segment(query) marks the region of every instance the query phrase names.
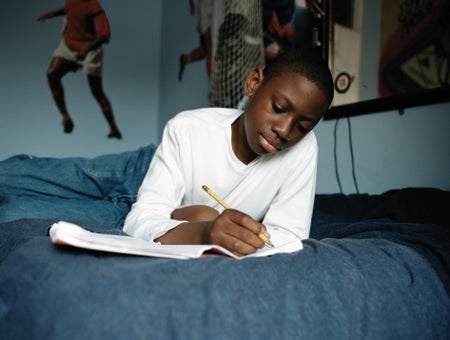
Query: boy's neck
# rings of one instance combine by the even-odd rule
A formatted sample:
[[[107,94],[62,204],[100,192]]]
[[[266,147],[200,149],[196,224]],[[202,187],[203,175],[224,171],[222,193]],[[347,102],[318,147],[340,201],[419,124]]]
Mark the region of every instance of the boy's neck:
[[[258,155],[253,152],[250,148],[247,141],[245,130],[245,112],[239,116],[232,124],[231,135],[231,139],[232,149],[236,157],[243,163],[247,165],[253,161]]]

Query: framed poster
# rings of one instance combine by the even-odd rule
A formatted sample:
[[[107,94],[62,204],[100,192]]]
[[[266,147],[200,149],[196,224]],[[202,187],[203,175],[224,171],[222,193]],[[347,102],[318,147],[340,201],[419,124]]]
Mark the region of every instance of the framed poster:
[[[330,119],[397,109],[402,112],[405,108],[441,102],[450,101],[450,22],[447,18],[450,14],[450,0],[384,0],[380,1],[356,0],[345,1],[346,7],[334,0],[330,0],[330,63],[335,81],[335,101],[324,119]],[[342,17],[350,18],[351,25],[346,25],[335,18],[343,9],[348,13]]]

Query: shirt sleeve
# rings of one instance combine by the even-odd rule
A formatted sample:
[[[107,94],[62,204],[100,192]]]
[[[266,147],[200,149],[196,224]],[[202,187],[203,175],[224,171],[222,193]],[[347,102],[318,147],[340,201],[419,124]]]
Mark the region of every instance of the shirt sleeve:
[[[181,170],[181,163],[179,145],[176,135],[168,123],[164,131],[162,141],[157,150],[152,160],[148,171],[138,192],[137,199],[126,218],[123,230],[130,235],[151,241],[157,238],[184,221],[174,220],[170,218],[171,213],[180,205],[185,192],[185,187]]]
[[[93,18],[95,33],[96,31],[96,36],[100,38],[105,42],[109,42],[111,34],[109,22],[107,17],[104,11],[95,14]]]

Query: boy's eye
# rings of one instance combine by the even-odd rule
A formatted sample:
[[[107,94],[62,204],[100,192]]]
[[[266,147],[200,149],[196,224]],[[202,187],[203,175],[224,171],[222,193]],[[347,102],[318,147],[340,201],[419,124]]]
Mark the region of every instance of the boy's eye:
[[[272,102],[272,110],[273,108],[274,112],[278,113],[282,113],[285,111],[280,107],[273,101]]]
[[[313,129],[311,127],[302,125],[302,123],[300,122],[298,122],[297,125],[298,130],[301,132],[306,134],[307,133]]]
[[[309,129],[308,129],[301,124],[299,122],[297,125],[299,131],[304,133],[309,132]]]

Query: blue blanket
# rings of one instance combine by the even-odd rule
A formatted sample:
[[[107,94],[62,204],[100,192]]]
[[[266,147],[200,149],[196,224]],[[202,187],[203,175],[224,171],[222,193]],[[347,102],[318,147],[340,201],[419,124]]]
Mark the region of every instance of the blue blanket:
[[[267,258],[255,258],[237,261],[221,256],[189,260],[177,260],[127,256],[87,251],[53,245],[45,232],[55,220],[26,219],[0,224],[0,319],[1,339],[67,339],[74,338],[105,339],[165,339],[170,338],[263,339],[448,339],[450,307],[448,295],[448,232],[445,226],[383,221],[339,222],[322,216],[315,219],[313,230],[327,237],[304,240],[304,249],[298,253],[277,255]],[[121,230],[111,229],[96,223],[85,223],[91,230],[120,234]],[[438,265],[432,265],[430,252]]]
[[[75,181],[68,181],[64,188],[57,187],[58,194],[47,195],[40,189],[52,179],[24,174],[29,158],[20,157],[8,162],[7,167],[0,167],[0,233],[0,339],[211,339],[448,339],[450,314],[449,241],[450,214],[447,208],[450,193],[434,189],[413,188],[388,192],[381,195],[317,195],[310,239],[304,240],[304,249],[299,252],[236,261],[223,256],[214,256],[190,260],[179,260],[129,256],[89,251],[53,245],[47,234],[48,227],[62,217],[95,231],[122,235],[119,225],[134,199],[133,193],[146,170],[139,159],[150,156],[154,149],[149,148],[117,156],[107,156],[94,160],[74,159],[60,163],[52,159],[38,159],[39,166],[54,171],[77,169],[88,190]],[[99,171],[98,165],[115,165],[113,172]],[[131,179],[123,174],[131,171],[135,176]],[[17,191],[18,183],[26,190]]]

